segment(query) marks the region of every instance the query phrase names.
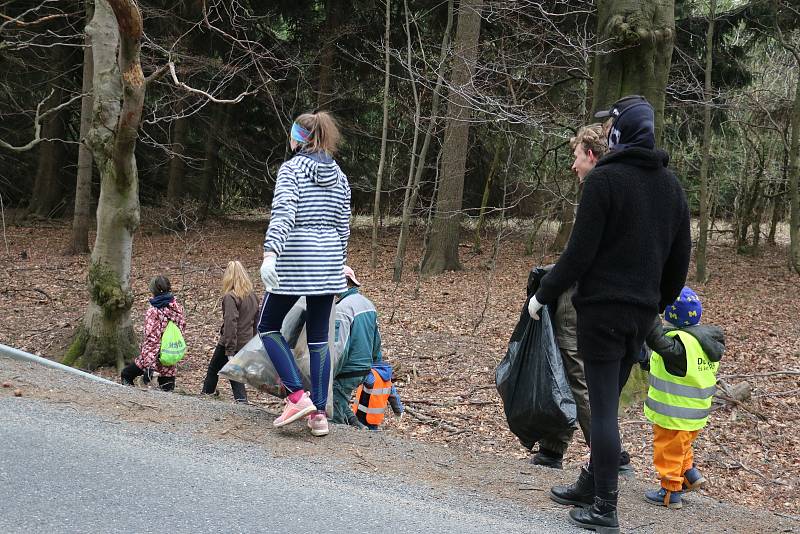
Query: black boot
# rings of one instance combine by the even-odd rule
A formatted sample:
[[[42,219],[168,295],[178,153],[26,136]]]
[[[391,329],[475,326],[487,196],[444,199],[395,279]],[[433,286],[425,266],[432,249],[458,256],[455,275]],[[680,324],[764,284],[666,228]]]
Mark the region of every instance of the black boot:
[[[531,459],[530,463],[534,465],[539,465],[545,467],[557,469],[562,469],[563,455],[559,454],[554,451],[540,447],[538,452]]]
[[[579,506],[588,506],[592,504],[594,500],[594,480],[593,473],[583,466],[576,482],[568,486],[553,486],[550,491],[550,498],[554,501],[561,504]]]
[[[593,505],[588,507],[574,508],[569,513],[569,518],[570,522],[579,527],[586,529],[595,531],[601,534],[619,534],[620,531],[617,513],[617,494],[616,492],[608,499],[595,498]]]
[[[121,382],[124,385],[133,386],[135,378],[142,375],[143,371],[133,362],[122,369],[120,376]]]
[[[173,391],[175,387],[175,383],[176,381],[175,377],[164,377],[158,376],[158,383],[161,390],[166,392]]]

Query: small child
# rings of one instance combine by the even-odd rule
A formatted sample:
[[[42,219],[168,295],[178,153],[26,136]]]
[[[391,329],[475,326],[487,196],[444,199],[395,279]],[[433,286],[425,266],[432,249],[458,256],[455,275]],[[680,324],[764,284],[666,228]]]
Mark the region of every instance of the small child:
[[[170,320],[174,322],[184,336],[186,323],[183,308],[175,299],[171,291],[171,285],[169,279],[164,276],[157,276],[152,280],[149,288],[153,296],[149,301],[151,305],[145,315],[145,323],[143,337],[139,356],[121,371],[121,382],[125,385],[132,385],[135,378],[143,375],[146,383],[150,381],[154,369],[158,374],[158,383],[160,388],[165,391],[171,391],[175,389],[176,366],[168,366],[162,365],[159,358],[161,350],[161,338]]]
[[[221,303],[223,319],[223,324],[220,330],[220,336],[207,370],[202,389],[202,393],[211,395],[218,394],[217,388],[219,372],[229,360],[257,334],[257,330],[259,306],[259,297],[254,293],[253,286],[245,269],[239,261],[230,261],[224,271],[222,283],[222,299]],[[247,403],[246,389],[243,383],[230,381],[235,402]]]
[[[388,363],[381,361],[373,364],[369,372],[356,390],[352,406],[353,416],[348,423],[359,428],[367,428],[371,430],[377,430],[384,419],[384,414],[387,403],[391,408],[394,414],[400,416],[405,410],[393,381],[393,369]]]
[[[654,425],[654,463],[661,479],[661,489],[645,492],[645,498],[649,503],[675,509],[682,508],[682,494],[702,487],[706,481],[702,474],[694,467],[692,445],[700,430],[706,426],[716,386],[716,374],[724,349],[724,335],[719,327],[699,325],[702,313],[702,306],[699,298],[693,290],[685,286],[677,300],[666,308],[664,318],[675,327],[664,330],[658,317],[646,341],[653,352],[650,358],[650,386],[644,408],[645,415]]]

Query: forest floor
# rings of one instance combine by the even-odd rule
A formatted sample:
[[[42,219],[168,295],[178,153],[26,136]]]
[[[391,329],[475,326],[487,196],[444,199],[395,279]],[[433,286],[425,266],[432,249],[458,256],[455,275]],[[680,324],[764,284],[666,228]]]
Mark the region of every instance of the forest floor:
[[[553,262],[556,257],[540,252],[526,257],[522,234],[504,230],[492,269],[492,237],[486,239],[483,253],[463,243],[460,252],[463,270],[420,280],[413,268],[421,255],[421,239],[411,240],[403,282],[396,286],[390,279],[398,231],[390,228],[382,233],[378,268],[370,268],[370,230],[357,227],[352,234],[349,261],[361,281],[363,293],[375,302],[380,314],[384,354],[396,368],[397,384],[408,412],[402,419],[388,419],[384,431],[469,454],[515,462],[525,471],[529,454],[507,428],[500,400],[494,386],[494,369],[502,358],[525,299],[526,278],[531,267]],[[705,284],[690,283],[703,300],[703,323],[721,326],[726,334],[726,350],[718,376],[732,386],[745,380],[753,387],[748,401],[720,404],[695,444],[695,462],[710,481],[704,495],[715,500],[770,510],[800,527],[800,385],[800,331],[798,278],[786,270],[786,245],[764,248],[758,256],[738,256],[729,244],[720,239],[711,243],[709,258],[710,280]],[[198,231],[163,234],[148,216],[135,238],[132,273],[135,302],[132,316],[139,334],[147,301],[147,283],[158,273],[167,274],[187,312],[187,343],[192,350],[179,372],[178,390],[191,395],[198,393],[222,322],[219,306],[221,274],[228,260],[239,259],[256,278],[265,221],[264,216],[216,219]],[[52,222],[6,228],[0,248],[0,343],[59,360],[87,305],[86,278],[89,256],[63,256],[70,233],[67,223]],[[637,401],[622,411],[620,427],[638,477],[657,483],[652,464],[652,432]],[[588,451],[576,434],[564,464],[572,470],[586,460]],[[277,411],[277,399],[251,394],[254,406]],[[230,399],[229,386],[221,380],[222,399]],[[100,369],[97,374],[115,378],[113,369]]]

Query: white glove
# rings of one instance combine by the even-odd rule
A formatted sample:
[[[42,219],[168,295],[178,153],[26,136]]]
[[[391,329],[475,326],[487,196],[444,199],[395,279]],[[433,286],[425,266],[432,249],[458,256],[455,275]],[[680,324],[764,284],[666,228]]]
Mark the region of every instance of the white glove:
[[[535,295],[531,297],[528,306],[528,310],[531,318],[535,320],[539,320],[540,318],[538,314],[539,310],[544,306],[536,299]]]
[[[276,256],[270,254],[265,256],[260,271],[261,278],[267,291],[271,291],[277,288],[279,284],[279,278],[276,269]]]

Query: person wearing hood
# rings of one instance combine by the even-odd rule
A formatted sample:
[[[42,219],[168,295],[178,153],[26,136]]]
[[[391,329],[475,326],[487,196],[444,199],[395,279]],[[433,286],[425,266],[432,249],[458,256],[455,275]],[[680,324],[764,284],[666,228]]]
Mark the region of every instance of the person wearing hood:
[[[355,410],[351,408],[351,399],[355,390],[364,382],[368,388],[373,388],[376,378],[371,371],[376,370],[381,381],[392,382],[392,368],[383,359],[378,322],[377,311],[373,303],[360,292],[360,284],[352,268],[345,266],[344,271],[347,282],[348,289],[339,295],[336,306],[335,341],[336,353],[338,358],[334,374],[333,392],[334,398],[334,414],[331,421],[340,424],[347,424],[361,428],[377,426],[366,421],[366,416],[357,404]],[[394,385],[392,385],[387,400],[396,414],[403,413],[403,407]],[[368,400],[364,410],[370,406]],[[376,417],[383,414],[374,414]]]
[[[328,342],[329,320],[335,295],[346,290],[344,271],[350,228],[350,187],[346,176],[333,158],[340,136],[333,116],[324,112],[301,114],[294,122],[289,133],[289,143],[295,155],[281,165],[276,181],[269,222],[263,246],[264,254],[260,272],[266,291],[259,317],[258,331],[266,351],[288,394],[283,412],[272,425],[280,427],[309,416],[307,423],[313,436],[326,436],[329,430],[325,411],[331,372],[331,361]],[[306,326],[310,358],[311,392],[305,392],[299,369],[286,340],[280,332],[284,317],[301,296],[305,296],[307,304]]]
[[[653,108],[645,98],[633,95],[619,100],[609,110],[595,114],[597,118],[610,118],[609,151],[587,175],[575,222],[567,247],[528,303],[529,314],[536,320],[543,304],[553,303],[577,281],[578,287],[572,302],[576,308],[578,349],[583,357],[591,412],[591,452],[589,464],[582,468],[578,480],[573,485],[552,487],[550,497],[558,502],[577,506],[568,515],[572,523],[586,529],[618,532],[618,466],[621,452],[618,419],[619,394],[639,356],[653,318],[675,300],[685,283],[690,255],[689,211],[684,191],[674,174],[668,168],[669,155],[655,147]]]
[[[698,489],[707,481],[694,465],[692,445],[701,429],[706,426],[715,390],[716,375],[724,349],[724,336],[720,327],[699,325],[702,314],[702,304],[695,292],[688,287],[684,287],[679,297],[665,309],[664,319],[674,327],[665,331],[658,316],[645,341],[653,351],[650,358],[650,371],[648,396],[643,407],[648,420],[653,423],[654,437],[654,463],[661,480],[661,489],[645,492],[645,500],[650,503],[674,509],[681,508],[683,492]]]
[[[577,319],[572,299],[577,289],[577,282],[560,295],[554,305],[553,324],[556,341],[563,361],[566,376],[575,401],[578,423],[583,435],[585,444],[590,446],[590,407],[582,357],[578,351],[577,338]],[[581,185],[598,160],[608,152],[607,139],[601,124],[591,124],[580,128],[570,142],[575,159],[571,168],[576,174]],[[562,468],[564,454],[568,448],[574,432],[574,428],[566,428],[556,434],[543,438],[539,443],[539,449],[531,459],[531,464],[558,469]],[[620,472],[632,471],[628,451],[622,450],[620,456]],[[551,269],[552,265],[542,268],[542,276]]]
[[[153,297],[149,300],[150,306],[145,315],[145,326],[139,356],[121,371],[121,382],[125,385],[133,385],[135,379],[139,376],[143,376],[145,383],[149,383],[155,370],[158,374],[158,383],[161,390],[168,391],[174,390],[176,379],[176,365],[167,366],[162,364],[160,360],[161,344],[162,337],[170,320],[174,323],[184,336],[186,324],[183,308],[176,300],[171,292],[171,285],[168,278],[160,275],[155,277],[151,282],[149,288]]]

